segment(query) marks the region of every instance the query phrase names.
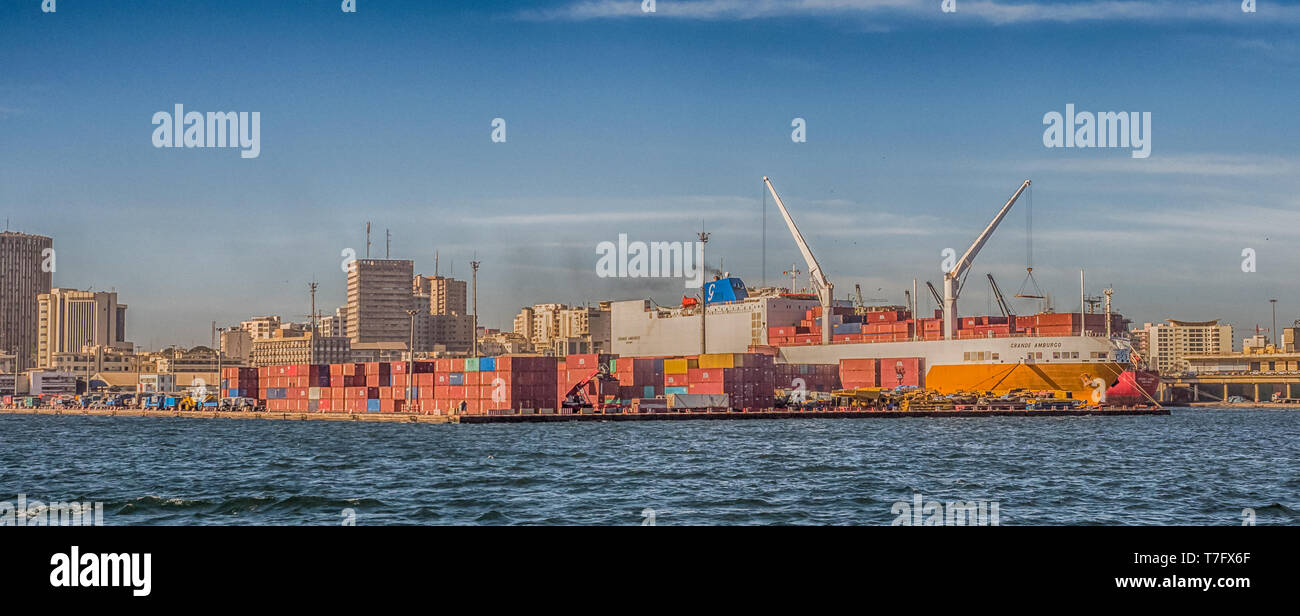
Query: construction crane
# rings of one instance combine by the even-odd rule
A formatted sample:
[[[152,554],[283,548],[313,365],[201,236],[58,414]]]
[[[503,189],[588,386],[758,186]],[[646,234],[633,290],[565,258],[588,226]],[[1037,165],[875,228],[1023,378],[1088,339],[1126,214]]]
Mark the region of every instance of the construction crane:
[[[826,277],[822,269],[801,234],[791,216],[768,177],[764,176],[763,181],[773,197],[809,269],[809,275],[813,289],[820,301],[822,312],[822,319],[821,336],[823,345],[830,345],[832,327],[831,312],[833,293],[833,285]]]
[[[1003,295],[992,274],[986,274],[997,303],[1002,313],[1010,321],[1014,321],[1015,315],[1005,300]]]
[[[1023,192],[1031,185],[1030,180],[1025,180],[963,255],[944,276],[943,316],[944,320],[944,338],[954,340],[957,336],[957,300],[959,295],[961,282],[973,263],[974,259]]]
[[[860,285],[855,283],[855,314],[861,315],[869,313],[870,309],[866,302],[871,301],[874,305],[880,307],[877,309],[888,309],[880,305],[889,300],[885,298],[876,297],[870,298],[864,300],[861,290]],[[878,288],[877,291],[882,290]]]
[[[933,284],[928,281],[927,280],[926,285],[931,293],[936,303],[936,305],[942,307],[943,303],[942,298],[936,289]]]

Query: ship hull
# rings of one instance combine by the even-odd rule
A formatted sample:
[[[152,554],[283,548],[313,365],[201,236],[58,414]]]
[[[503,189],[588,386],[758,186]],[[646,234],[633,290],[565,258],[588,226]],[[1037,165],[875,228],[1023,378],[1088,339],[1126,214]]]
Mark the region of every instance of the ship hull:
[[[1145,404],[1154,399],[1159,383],[1158,373],[1147,370],[1128,370],[1121,374],[1116,385],[1108,389],[1108,402],[1119,404]]]
[[[1124,365],[1112,362],[1101,363],[1018,364],[1006,365],[942,365],[932,367],[926,376],[925,386],[940,393],[975,392],[987,391],[1000,395],[1016,389],[1037,391],[1042,390],[1068,391],[1073,399],[1093,400],[1094,388],[1088,384],[1096,378],[1102,378],[1108,386],[1115,384],[1125,369]]]
[[[787,346],[778,347],[778,361],[789,363],[837,363],[843,359],[871,359],[920,358],[924,364],[923,377],[918,384],[943,394],[963,392],[992,392],[998,395],[1014,389],[1062,391],[1077,399],[1093,400],[1096,389],[1091,382],[1100,377],[1108,388],[1120,383],[1120,375],[1130,368],[1127,348],[1106,338],[1093,336],[1066,337],[1015,337],[879,343]],[[893,370],[882,363],[880,370],[880,386],[895,387]]]

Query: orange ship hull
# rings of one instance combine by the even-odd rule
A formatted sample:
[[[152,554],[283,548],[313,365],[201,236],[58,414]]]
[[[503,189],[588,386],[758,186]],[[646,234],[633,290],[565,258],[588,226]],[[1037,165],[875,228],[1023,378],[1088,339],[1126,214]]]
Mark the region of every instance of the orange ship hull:
[[[925,387],[945,394],[961,392],[975,392],[990,391],[996,394],[1002,394],[1014,389],[1037,390],[1059,390],[1069,392],[1074,399],[1090,400],[1094,389],[1086,384],[1086,380],[1100,377],[1110,386],[1116,384],[1125,369],[1124,365],[1112,362],[1094,362],[1090,363],[1037,363],[936,365],[931,367],[925,377]]]

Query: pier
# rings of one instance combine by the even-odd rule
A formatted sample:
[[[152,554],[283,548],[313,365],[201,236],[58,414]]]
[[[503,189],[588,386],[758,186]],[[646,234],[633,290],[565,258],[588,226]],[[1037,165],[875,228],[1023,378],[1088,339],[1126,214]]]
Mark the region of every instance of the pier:
[[[409,413],[347,413],[291,412],[169,411],[130,409],[52,409],[0,408],[0,415],[41,415],[261,420],[378,422],[385,423],[460,424],[634,421],[743,420],[776,419],[886,419],[932,417],[947,418],[1106,416],[1161,416],[1170,414],[1169,409],[1154,407],[1130,407],[1041,410],[1008,409],[920,410],[894,411],[848,408],[842,407],[837,409],[794,411],[774,409],[746,411],[709,410],[638,413],[536,413],[518,414],[432,415]]]

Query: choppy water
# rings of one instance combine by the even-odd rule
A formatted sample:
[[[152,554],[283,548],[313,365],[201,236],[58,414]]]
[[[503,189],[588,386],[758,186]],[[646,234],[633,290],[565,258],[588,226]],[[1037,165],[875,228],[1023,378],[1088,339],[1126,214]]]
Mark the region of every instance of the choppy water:
[[[43,501],[103,501],[105,524],[340,524],[349,508],[358,524],[642,524],[644,509],[653,509],[656,524],[890,524],[892,504],[922,494],[926,500],[998,501],[1001,524],[1241,524],[1243,508],[1254,508],[1258,524],[1300,524],[1300,412],[1284,410],[1175,410],[1169,417],[717,421],[492,425],[439,425],[56,416],[0,416],[0,501],[13,501],[18,493]]]

